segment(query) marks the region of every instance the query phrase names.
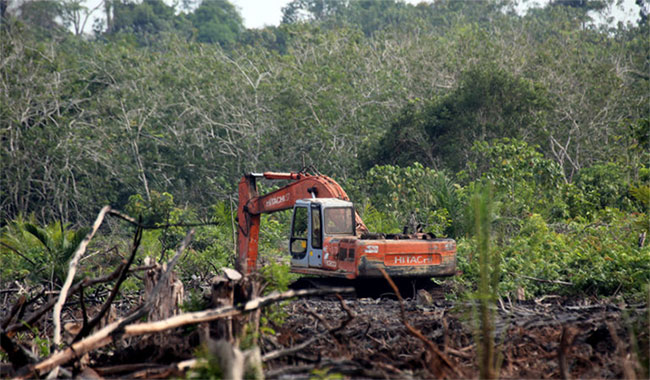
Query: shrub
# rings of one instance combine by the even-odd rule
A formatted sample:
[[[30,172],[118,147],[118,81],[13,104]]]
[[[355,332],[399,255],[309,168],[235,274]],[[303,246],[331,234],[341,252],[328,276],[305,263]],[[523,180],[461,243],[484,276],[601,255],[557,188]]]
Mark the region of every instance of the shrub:
[[[650,246],[638,247],[639,233],[643,231],[640,221],[647,220],[646,214],[628,214],[615,209],[608,208],[599,213],[596,220],[591,222],[584,219],[575,220],[561,227],[562,232],[554,232],[539,214],[533,214],[525,219],[518,234],[497,247],[502,252],[499,291],[500,296],[514,295],[518,288],[524,289],[526,294],[533,297],[545,294],[579,294],[595,296],[611,296],[617,293],[629,298],[641,298],[645,287],[650,283]],[[459,266],[463,273],[458,281],[465,286],[475,286],[478,280],[478,264],[474,258],[477,247],[473,241],[464,239],[458,242]]]
[[[20,216],[2,228],[2,233],[0,249],[0,262],[2,266],[2,279],[14,279],[18,277],[27,276],[32,280],[38,282],[48,282],[53,286],[62,284],[67,274],[67,265],[74,252],[90,229],[85,228],[77,230],[70,229],[69,225],[55,222],[43,227],[37,225],[33,217],[27,220]]]

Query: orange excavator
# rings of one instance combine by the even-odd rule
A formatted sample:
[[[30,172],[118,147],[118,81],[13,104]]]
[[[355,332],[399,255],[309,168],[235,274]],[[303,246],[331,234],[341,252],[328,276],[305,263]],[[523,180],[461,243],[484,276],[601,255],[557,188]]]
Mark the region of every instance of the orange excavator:
[[[291,272],[349,279],[381,278],[381,267],[392,277],[412,279],[451,276],[456,271],[456,244],[453,239],[435,238],[430,234],[420,233],[384,235],[370,233],[357,213],[344,190],[331,177],[302,171],[287,173],[266,172],[262,173],[250,173],[243,176],[239,184],[238,229],[238,253],[237,268],[242,273],[250,273],[256,270],[258,251],[258,241],[260,226],[260,215],[294,208],[289,243],[289,252],[291,256]],[[279,189],[264,195],[259,195],[256,181],[263,178],[269,180],[287,180],[291,182]]]

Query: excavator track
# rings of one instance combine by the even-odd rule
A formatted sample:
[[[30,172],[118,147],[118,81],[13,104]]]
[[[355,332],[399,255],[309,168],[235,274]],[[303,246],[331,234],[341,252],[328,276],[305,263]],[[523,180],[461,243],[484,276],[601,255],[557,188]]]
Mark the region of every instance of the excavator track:
[[[304,276],[292,283],[289,288],[294,290],[303,289],[317,289],[331,287],[354,287],[355,291],[344,296],[346,298],[380,298],[397,299],[395,293],[386,280],[377,278],[361,279],[353,279],[317,277]],[[400,293],[403,298],[415,298],[420,290],[424,290],[431,294],[437,294],[442,288],[429,278],[413,278],[405,279],[401,278],[394,281]]]

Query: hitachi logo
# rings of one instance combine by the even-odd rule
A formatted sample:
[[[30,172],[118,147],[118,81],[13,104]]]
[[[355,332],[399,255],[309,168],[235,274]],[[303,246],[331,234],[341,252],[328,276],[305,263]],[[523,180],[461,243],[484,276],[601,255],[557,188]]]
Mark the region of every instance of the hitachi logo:
[[[412,264],[421,265],[429,264],[433,263],[431,257],[425,256],[394,256],[394,264],[397,265],[403,265]]]
[[[271,198],[264,203],[265,207],[268,208],[275,205],[286,202],[290,200],[290,193],[289,195],[288,193],[284,195]]]

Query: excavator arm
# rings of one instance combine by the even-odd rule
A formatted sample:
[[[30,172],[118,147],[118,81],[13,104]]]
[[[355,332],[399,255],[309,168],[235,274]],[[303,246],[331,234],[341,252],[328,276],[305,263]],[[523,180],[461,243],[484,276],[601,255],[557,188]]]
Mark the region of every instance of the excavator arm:
[[[350,201],[344,190],[332,178],[322,175],[313,175],[301,172],[282,173],[270,172],[250,173],[243,176],[239,184],[238,229],[238,253],[237,268],[240,272],[248,274],[255,270],[258,253],[258,243],[260,223],[260,215],[264,213],[271,213],[292,208],[297,200],[313,197],[324,198],[335,198]],[[294,181],[279,189],[264,195],[259,195],[256,182],[257,177],[272,180],[285,180]],[[356,230],[358,234],[368,231],[360,216],[356,213]]]

